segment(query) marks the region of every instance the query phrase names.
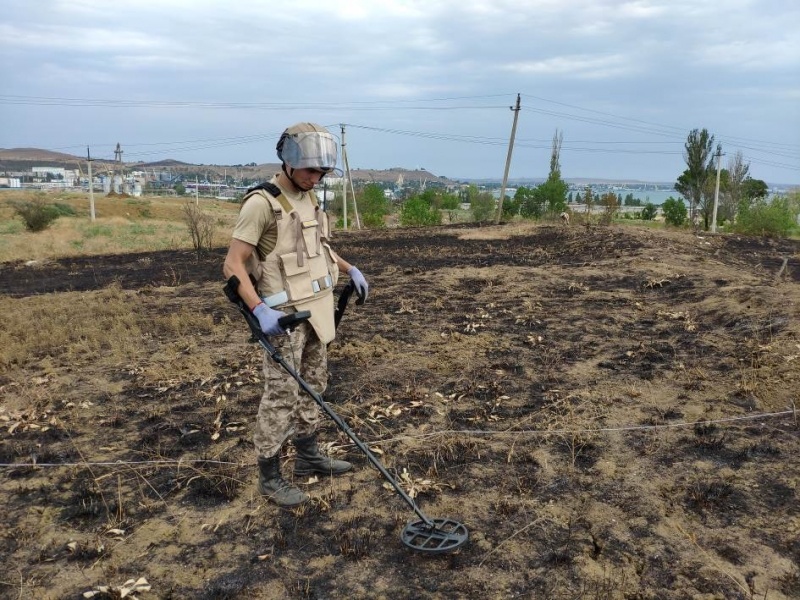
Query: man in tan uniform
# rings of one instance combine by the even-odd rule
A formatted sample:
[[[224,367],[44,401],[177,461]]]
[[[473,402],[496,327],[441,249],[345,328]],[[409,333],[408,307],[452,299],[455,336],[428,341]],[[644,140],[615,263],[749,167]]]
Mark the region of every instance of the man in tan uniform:
[[[243,201],[223,268],[225,278],[236,275],[240,282],[239,295],[257,318],[263,332],[270,336],[272,344],[286,357],[291,357],[299,374],[316,391],[322,395],[327,385],[327,345],[335,336],[333,290],[340,272],[348,273],[362,299],[368,296],[368,284],[360,271],[330,249],[330,223],[318,204],[312,189],[326,174],[334,170],[337,162],[337,147],[334,137],[323,127],[313,123],[299,123],[286,129],[276,145],[283,169],[269,182],[249,190]],[[260,492],[279,506],[294,506],[308,500],[308,495],[282,478],[280,467],[280,450],[290,437],[297,451],[294,474],[302,477],[313,473],[336,475],[352,469],[350,462],[329,458],[320,452],[315,437],[321,411],[313,399],[302,391],[297,382],[265,352],[263,365],[265,386],[259,407],[254,439],[258,459]],[[311,316],[288,335],[277,322],[286,313],[309,309]],[[252,286],[249,274],[255,277],[258,286]]]

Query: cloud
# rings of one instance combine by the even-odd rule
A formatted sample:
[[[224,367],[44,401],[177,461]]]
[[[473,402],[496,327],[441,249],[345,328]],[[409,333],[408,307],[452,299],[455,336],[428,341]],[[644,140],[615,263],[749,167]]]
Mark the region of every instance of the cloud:
[[[66,51],[80,53],[89,53],[112,52],[118,50],[135,50],[139,49],[154,50],[167,53],[172,45],[166,43],[161,39],[144,32],[120,30],[111,31],[106,29],[93,27],[75,27],[55,25],[36,25],[32,27],[17,27],[8,23],[0,26],[0,39],[6,40],[0,44],[17,49],[32,49],[36,51]]]
[[[628,74],[635,70],[627,55],[617,54],[604,56],[580,55],[551,57],[540,60],[521,61],[504,66],[504,70],[526,75],[542,75],[557,76],[562,78],[595,79],[603,79]]]
[[[520,136],[536,138],[559,127],[568,139],[611,141],[636,134],[636,119],[656,122],[680,140],[690,128],[707,126],[717,132],[797,145],[800,50],[792,23],[800,22],[800,4],[777,0],[650,0],[355,0],[257,0],[223,3],[219,0],[40,0],[3,0],[4,17],[0,27],[0,93],[15,96],[0,107],[0,129],[10,144],[56,146],[113,135],[108,141],[167,142],[182,139],[246,136],[255,131],[281,131],[287,122],[309,118],[327,123],[358,123],[384,129],[496,137],[510,128],[508,105],[522,92],[526,110],[520,118]],[[354,154],[396,165],[424,160],[427,167],[459,176],[505,159],[495,148],[462,143],[451,151],[444,140],[394,139],[366,130],[353,134]],[[630,153],[622,160],[612,152],[590,153],[591,163],[575,153],[564,157],[571,171],[634,168]],[[137,99],[136,108],[120,103],[103,109],[102,120],[87,106],[43,106],[24,97]],[[243,162],[262,159],[248,156],[254,145],[208,150],[207,162]],[[625,128],[584,118],[593,111],[615,113]],[[533,164],[540,159],[519,147],[518,160]],[[56,128],[44,126],[44,113],[64,124]],[[168,106],[186,101],[197,105],[179,111]],[[655,156],[651,171],[666,168]]]
[[[760,71],[772,69],[793,69],[795,73],[800,73],[800,42],[793,31],[790,35],[784,34],[776,39],[750,40],[733,40],[714,43],[696,49],[695,54],[698,60],[707,65],[714,67],[740,68],[755,71]],[[797,79],[800,83],[800,74]]]

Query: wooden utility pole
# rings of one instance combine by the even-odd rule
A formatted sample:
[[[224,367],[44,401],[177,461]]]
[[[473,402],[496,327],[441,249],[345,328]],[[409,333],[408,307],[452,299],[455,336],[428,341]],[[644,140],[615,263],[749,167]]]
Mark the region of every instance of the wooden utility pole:
[[[361,229],[361,225],[356,202],[356,197],[352,181],[351,174],[345,141],[345,128],[344,124],[341,124],[342,146],[342,159],[344,180],[343,213],[343,217],[344,229],[347,230],[347,184],[350,183],[350,188],[353,198],[354,209],[356,225],[359,230]]]
[[[91,160],[89,148],[87,145],[87,155],[88,171],[89,187],[90,209],[90,217],[92,222],[94,222],[96,218],[95,211],[95,207],[93,189],[92,158]]]
[[[344,230],[348,230],[347,211],[347,181],[349,173],[345,168],[343,171],[343,226]],[[344,158],[346,154],[345,129],[344,124],[340,124],[341,132],[341,143],[343,163],[343,167],[347,166]]]
[[[502,183],[500,196],[495,219],[495,223],[497,224],[501,221],[503,203],[507,184],[513,148],[518,117],[520,109],[520,94],[518,94],[516,100],[516,105],[510,108],[514,113],[512,129],[507,156],[503,181]]]
[[[717,154],[717,165],[716,182],[714,203],[713,207],[711,229],[712,233],[716,233],[717,227],[717,217],[719,197],[720,181],[720,176],[721,172],[720,168],[721,160],[721,147],[718,147]]]
[[[343,154],[343,159],[344,165],[346,169],[348,177],[347,178],[350,183],[350,188],[353,199],[354,213],[356,225],[359,230],[361,229],[360,219],[357,206],[356,195],[354,189],[349,163],[349,159],[345,151]]]

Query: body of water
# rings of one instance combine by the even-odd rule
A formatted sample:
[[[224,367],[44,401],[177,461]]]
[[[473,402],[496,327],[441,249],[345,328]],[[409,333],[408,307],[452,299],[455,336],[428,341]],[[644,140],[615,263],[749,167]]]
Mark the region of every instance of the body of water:
[[[636,189],[614,190],[595,190],[593,187],[593,194],[604,194],[608,191],[612,191],[617,194],[621,194],[623,201],[628,194],[632,194],[633,198],[640,200],[643,204],[650,202],[657,206],[662,204],[670,197],[678,199],[682,198],[681,194],[674,190],[642,190]],[[572,191],[573,201],[577,191]],[[688,205],[688,201],[684,199],[684,204]],[[582,189],[580,194],[583,195]]]
[[[602,195],[610,191],[622,195],[623,201],[628,194],[632,194],[633,198],[641,201],[643,205],[647,202],[651,202],[655,205],[659,206],[671,196],[677,199],[682,199],[681,194],[674,190],[632,189],[614,189],[592,186],[593,195]],[[584,188],[570,190],[574,203],[577,192],[584,196]],[[513,198],[516,191],[515,187],[506,188],[506,196]],[[492,189],[492,193],[495,198],[499,200],[500,194],[500,189]],[[688,201],[684,199],[684,204],[689,205]]]

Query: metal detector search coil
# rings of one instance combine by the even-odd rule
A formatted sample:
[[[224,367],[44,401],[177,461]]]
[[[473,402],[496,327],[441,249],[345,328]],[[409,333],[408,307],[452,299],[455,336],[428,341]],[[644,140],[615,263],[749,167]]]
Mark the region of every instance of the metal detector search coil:
[[[449,552],[465,544],[469,537],[468,531],[464,525],[451,519],[432,519],[432,525],[424,520],[417,520],[407,524],[401,534],[401,540],[406,546],[415,551],[434,554]]]
[[[348,425],[324,400],[285,360],[281,354],[269,341],[266,335],[262,332],[258,321],[238,294],[239,280],[235,275],[229,278],[224,288],[225,293],[229,300],[235,304],[249,325],[253,337],[269,354],[272,359],[282,367],[319,406],[351,440],[417,515],[419,519],[406,525],[401,534],[402,543],[414,551],[431,554],[449,552],[461,547],[468,541],[469,536],[465,525],[450,519],[429,519],[366,445],[356,435]],[[309,311],[303,311],[282,317],[279,321],[283,327],[289,328],[310,317]],[[337,314],[340,319],[344,311],[346,299]],[[348,296],[352,293],[353,285],[346,289]]]

